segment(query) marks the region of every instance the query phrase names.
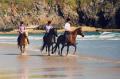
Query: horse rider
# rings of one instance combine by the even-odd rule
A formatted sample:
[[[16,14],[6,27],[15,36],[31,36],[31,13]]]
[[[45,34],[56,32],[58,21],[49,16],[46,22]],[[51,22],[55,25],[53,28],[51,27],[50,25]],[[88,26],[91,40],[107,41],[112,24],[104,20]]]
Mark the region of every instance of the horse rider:
[[[18,29],[19,35],[17,40],[18,42],[18,46],[20,43],[20,42],[22,34],[26,33],[26,26],[25,26],[23,21],[21,21],[19,26]],[[27,36],[27,41],[29,45],[29,40]]]
[[[70,36],[71,28],[70,22],[70,18],[68,18],[67,17],[66,22],[64,26],[65,33],[64,31],[65,42],[67,42],[73,38]]]
[[[45,36],[43,37],[47,37],[50,31],[51,28],[52,30],[53,26],[51,24],[52,21],[48,21],[48,22],[44,28],[46,32],[45,31]],[[55,37],[55,35],[52,40],[54,41],[52,42],[56,42]]]
[[[47,36],[50,31],[51,28],[52,30],[53,26],[51,25],[51,21],[48,21],[48,22],[45,26],[44,28],[46,32],[45,31],[45,36]]]

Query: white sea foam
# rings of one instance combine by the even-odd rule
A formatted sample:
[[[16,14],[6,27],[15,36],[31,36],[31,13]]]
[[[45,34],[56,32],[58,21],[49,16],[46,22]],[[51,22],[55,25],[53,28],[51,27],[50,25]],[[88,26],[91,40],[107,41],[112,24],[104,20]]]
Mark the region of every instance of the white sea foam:
[[[85,37],[81,37],[80,35],[77,36],[77,40],[120,40],[120,32],[103,32],[99,33],[95,34],[97,33],[90,33],[92,34],[87,33],[86,32]],[[1,42],[6,43],[16,43],[17,39],[17,36],[13,36],[11,35],[12,36],[8,35],[3,36],[5,35],[0,35],[0,43],[3,43]],[[29,39],[33,41],[38,41],[43,39],[43,35],[31,35],[30,34]]]
[[[120,33],[107,32],[104,32],[100,34],[99,37],[100,39],[109,40],[120,40]]]

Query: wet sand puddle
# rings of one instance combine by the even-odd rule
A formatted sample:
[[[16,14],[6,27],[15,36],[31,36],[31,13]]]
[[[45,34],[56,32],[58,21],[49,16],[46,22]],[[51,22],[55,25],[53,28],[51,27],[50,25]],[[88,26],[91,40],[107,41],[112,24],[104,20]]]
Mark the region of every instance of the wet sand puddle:
[[[0,55],[0,59],[5,60],[4,62],[1,62],[0,67],[0,79],[62,79],[60,78],[65,79],[119,79],[120,77],[120,61],[116,60],[107,59],[103,58],[93,57],[87,56],[69,55],[67,57],[65,56],[62,57],[54,55],[50,56],[43,55],[31,55],[27,56],[9,55]]]

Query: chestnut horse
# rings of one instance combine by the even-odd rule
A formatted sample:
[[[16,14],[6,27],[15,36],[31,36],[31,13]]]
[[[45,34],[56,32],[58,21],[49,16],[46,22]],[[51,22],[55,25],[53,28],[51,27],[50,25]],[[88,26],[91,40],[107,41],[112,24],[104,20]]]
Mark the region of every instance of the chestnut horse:
[[[67,54],[65,55],[68,55],[69,50],[69,46],[74,46],[75,47],[74,54],[75,54],[77,46],[76,48],[76,39],[77,35],[81,35],[83,38],[84,36],[82,32],[81,28],[78,28],[76,29],[69,34],[69,37],[66,43],[65,39],[65,35],[60,35],[57,40],[57,42],[54,48],[54,52],[53,53],[57,50],[58,47],[59,52],[58,50],[58,54],[62,56],[62,52],[64,47],[67,46]],[[62,46],[61,51],[60,48],[60,43]]]
[[[26,32],[22,34],[21,33],[20,39],[18,43],[18,48],[19,46],[22,56],[24,54],[26,50],[26,46],[29,44],[28,41],[28,33]]]

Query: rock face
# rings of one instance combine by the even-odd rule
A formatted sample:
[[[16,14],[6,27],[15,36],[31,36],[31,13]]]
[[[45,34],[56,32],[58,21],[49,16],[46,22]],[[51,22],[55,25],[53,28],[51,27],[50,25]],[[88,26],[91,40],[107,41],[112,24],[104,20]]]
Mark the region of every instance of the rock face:
[[[120,28],[120,0],[0,0],[0,31],[11,30],[17,28],[18,25],[21,20],[25,22],[27,26],[32,25],[36,25],[40,26],[37,28],[40,29],[46,24],[48,20],[51,20],[55,27],[60,28],[64,25],[65,20],[68,16],[71,20],[71,23],[74,25],[83,25],[96,27],[103,28]]]

